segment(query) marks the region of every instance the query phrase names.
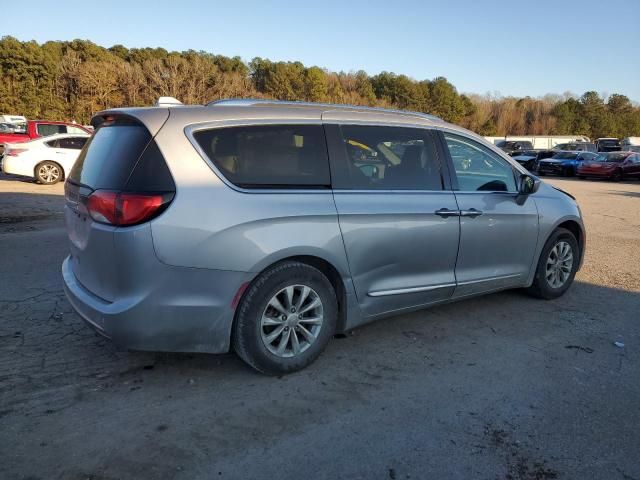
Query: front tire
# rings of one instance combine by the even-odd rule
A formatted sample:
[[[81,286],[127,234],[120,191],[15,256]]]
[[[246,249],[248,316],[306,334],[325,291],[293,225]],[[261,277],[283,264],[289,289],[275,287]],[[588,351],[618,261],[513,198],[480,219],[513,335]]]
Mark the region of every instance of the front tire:
[[[62,167],[58,164],[52,161],[46,161],[37,165],[35,169],[35,178],[37,182],[43,184],[48,185],[52,185],[58,183],[63,177],[63,172]]]
[[[325,348],[336,329],[338,310],[336,293],[332,285],[325,275],[317,269],[301,262],[287,261],[272,267],[264,272],[250,285],[238,308],[234,325],[232,341],[236,353],[248,364],[260,372],[270,375],[286,374],[303,369],[317,359]]]
[[[579,264],[580,254],[578,242],[573,233],[563,228],[559,228],[554,231],[545,244],[539,258],[533,283],[526,291],[533,296],[544,299],[553,299],[562,296],[572,284]]]
[[[622,172],[618,171],[617,171],[611,175],[610,180],[614,182],[617,182],[622,180]]]

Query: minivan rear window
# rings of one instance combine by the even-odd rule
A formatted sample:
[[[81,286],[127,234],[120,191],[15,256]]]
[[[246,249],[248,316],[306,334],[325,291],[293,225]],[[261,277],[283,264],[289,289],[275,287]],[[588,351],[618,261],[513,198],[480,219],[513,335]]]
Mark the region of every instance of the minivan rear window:
[[[100,127],[86,144],[70,173],[69,178],[75,182],[96,189],[123,189],[138,159],[151,139],[151,135],[144,126],[131,124],[121,125],[116,125]]]
[[[207,156],[230,182],[242,188],[329,188],[331,184],[326,142],[323,128],[319,125],[261,125],[211,129],[194,132],[194,138]]]

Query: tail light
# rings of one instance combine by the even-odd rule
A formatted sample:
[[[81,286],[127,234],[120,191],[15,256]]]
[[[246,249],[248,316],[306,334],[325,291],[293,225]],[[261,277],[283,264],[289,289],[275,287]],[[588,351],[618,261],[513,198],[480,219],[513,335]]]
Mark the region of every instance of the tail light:
[[[96,190],[87,198],[86,207],[89,214],[95,221],[116,226],[130,226],[146,222],[160,214],[169,205],[173,198],[174,193],[160,193],[146,194]]]
[[[15,157],[24,152],[28,150],[25,148],[9,148],[11,149],[5,150],[4,155],[9,156],[13,156]]]

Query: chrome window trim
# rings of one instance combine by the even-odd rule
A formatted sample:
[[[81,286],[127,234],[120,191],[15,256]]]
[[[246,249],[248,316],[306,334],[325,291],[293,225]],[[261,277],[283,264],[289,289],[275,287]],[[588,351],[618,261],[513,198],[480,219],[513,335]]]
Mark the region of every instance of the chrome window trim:
[[[375,193],[393,194],[404,193],[410,193],[418,195],[419,194],[424,195],[425,193],[435,195],[444,193],[448,193],[453,195],[454,191],[450,189],[434,190],[427,190],[405,189],[407,190],[399,189],[357,189],[335,188],[330,189],[334,194],[343,193],[351,194],[354,193],[364,193],[368,194]]]

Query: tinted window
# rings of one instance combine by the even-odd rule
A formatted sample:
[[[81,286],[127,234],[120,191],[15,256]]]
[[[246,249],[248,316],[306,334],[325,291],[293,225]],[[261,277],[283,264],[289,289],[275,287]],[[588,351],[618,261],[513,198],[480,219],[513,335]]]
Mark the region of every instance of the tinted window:
[[[458,181],[458,188],[462,191],[517,191],[513,169],[510,164],[493,152],[478,143],[467,138],[445,133],[444,137],[451,156]]]
[[[307,188],[330,187],[331,183],[325,138],[322,126],[316,125],[271,125],[269,126],[252,126],[215,129],[196,132],[194,138],[206,154],[226,178],[236,185],[248,188],[287,188],[296,187]]]
[[[566,151],[568,152],[563,152],[555,154],[552,158],[555,159],[575,159],[579,154],[576,152],[570,152]]]
[[[87,140],[87,137],[70,137],[68,138],[59,139],[57,147],[67,149],[71,149],[78,150],[82,149]]]
[[[50,124],[37,124],[36,127],[37,133],[41,136],[47,136],[55,134],[63,133],[67,133],[66,125]]]
[[[340,156],[335,163],[338,171],[334,178],[334,187],[341,189],[385,189],[442,190],[443,186],[439,162],[436,155],[432,133],[428,130],[396,127],[342,125],[340,129],[341,135]]]
[[[617,163],[622,162],[626,159],[629,154],[624,152],[617,152],[613,153],[609,153],[603,154],[598,156],[596,160],[606,162],[613,162]]]
[[[149,142],[151,137],[146,128],[138,125],[114,125],[99,128],[95,134],[87,141],[70,174],[69,178],[73,181],[86,185],[95,189],[121,189],[125,184],[135,164]]]

